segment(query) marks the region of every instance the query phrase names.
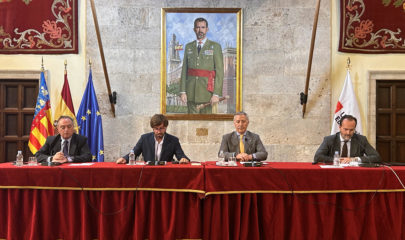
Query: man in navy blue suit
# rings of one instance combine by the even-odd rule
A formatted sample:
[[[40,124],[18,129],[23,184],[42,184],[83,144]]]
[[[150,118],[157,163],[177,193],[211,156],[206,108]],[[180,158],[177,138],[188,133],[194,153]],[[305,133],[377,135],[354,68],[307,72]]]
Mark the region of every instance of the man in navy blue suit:
[[[155,114],[150,121],[150,125],[153,131],[149,133],[143,134],[133,149],[136,157],[142,154],[145,161],[164,161],[168,162],[172,161],[174,154],[180,163],[189,163],[190,159],[185,155],[182,149],[178,138],[165,132],[169,123],[167,119],[163,114]],[[117,164],[127,163],[129,159],[129,153],[123,157],[116,160]]]

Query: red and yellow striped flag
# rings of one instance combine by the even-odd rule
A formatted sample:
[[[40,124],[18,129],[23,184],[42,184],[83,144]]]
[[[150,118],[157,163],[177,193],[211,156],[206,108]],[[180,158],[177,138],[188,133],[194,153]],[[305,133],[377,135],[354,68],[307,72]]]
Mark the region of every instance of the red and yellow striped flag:
[[[67,76],[67,72],[65,69],[64,79],[64,83],[61,94],[61,99],[60,97],[59,103],[56,108],[55,111],[54,119],[56,120],[61,116],[67,116],[71,117],[74,121],[74,124],[77,131],[77,120],[76,120],[74,108],[72,100],[71,95],[70,89]]]
[[[50,100],[48,91],[45,79],[44,73],[42,70],[40,82],[39,91],[36,104],[34,117],[32,123],[31,128],[28,145],[30,150],[34,154],[40,149],[45,142],[47,137],[54,135],[54,128],[52,122],[52,118]]]

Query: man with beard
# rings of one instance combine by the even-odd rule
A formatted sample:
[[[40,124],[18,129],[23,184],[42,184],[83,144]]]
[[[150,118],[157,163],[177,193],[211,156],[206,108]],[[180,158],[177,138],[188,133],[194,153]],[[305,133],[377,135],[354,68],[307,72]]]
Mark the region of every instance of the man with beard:
[[[180,85],[180,97],[182,102],[187,104],[189,114],[201,113],[205,114],[216,113],[216,108],[219,98],[222,94],[224,71],[223,56],[221,46],[216,42],[207,39],[206,35],[208,31],[208,23],[206,19],[202,18],[197,18],[194,22],[194,30],[197,40],[191,42],[186,45],[184,54],[183,61]],[[205,103],[211,103],[210,105],[201,109],[197,109],[197,105]]]
[[[189,159],[184,153],[179,142],[178,138],[165,132],[169,123],[167,119],[163,114],[155,114],[150,121],[150,125],[153,131],[147,134],[143,134],[133,149],[134,153],[136,157],[142,154],[145,161],[164,161],[168,162],[172,161],[174,154],[181,163],[189,163]],[[123,157],[116,160],[116,163],[121,164],[129,162],[129,153]]]
[[[249,124],[249,118],[246,112],[239,112],[234,115],[234,119],[233,121],[236,131],[230,133],[223,136],[220,148],[220,152],[222,151],[227,159],[233,155],[231,154],[235,154],[236,160],[239,161],[259,161],[266,160],[268,154],[260,139],[259,135],[258,135],[246,130]]]
[[[321,162],[333,162],[334,153],[337,151],[340,153],[340,163],[349,163],[356,160],[356,161],[366,163],[377,162],[381,162],[380,156],[376,150],[370,145],[366,137],[359,134],[355,133],[355,129],[357,124],[357,119],[351,115],[344,115],[341,119],[339,126],[340,132],[337,132],[336,134],[325,137],[322,143],[316,152],[314,158],[314,163]]]

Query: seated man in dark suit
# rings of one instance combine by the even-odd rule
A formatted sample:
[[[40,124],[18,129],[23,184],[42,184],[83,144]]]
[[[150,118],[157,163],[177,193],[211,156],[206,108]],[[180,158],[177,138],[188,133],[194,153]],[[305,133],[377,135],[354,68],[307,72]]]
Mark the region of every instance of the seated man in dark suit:
[[[89,162],[93,159],[87,142],[87,138],[83,136],[79,135],[75,133],[74,122],[72,118],[68,116],[61,116],[57,121],[57,129],[59,134],[54,136],[49,136],[46,140],[45,144],[41,148],[35,155],[39,162],[56,162],[60,163],[71,162]]]
[[[340,154],[340,163],[349,163],[355,160],[360,160],[360,158],[362,163],[381,162],[380,156],[376,150],[370,145],[366,137],[359,134],[355,133],[355,129],[357,124],[357,119],[351,115],[344,115],[341,119],[339,126],[340,132],[337,132],[336,134],[325,137],[322,143],[316,152],[314,158],[314,163],[321,162],[327,163],[333,161],[334,154],[337,150]]]
[[[244,112],[239,112],[234,115],[234,119],[233,121],[236,131],[230,133],[223,136],[220,148],[220,152],[222,150],[227,160],[234,153],[236,154],[235,158],[239,161],[259,161],[266,160],[268,154],[265,148],[260,139],[259,135],[258,135],[246,130],[249,124],[249,119],[248,115]]]
[[[153,131],[149,133],[143,134],[133,149],[134,153],[136,157],[142,154],[145,161],[164,161],[168,162],[172,161],[174,154],[181,163],[189,163],[189,159],[184,153],[182,149],[178,138],[165,132],[169,123],[167,119],[163,114],[155,114],[150,121],[150,125]],[[116,163],[120,164],[129,162],[129,153],[123,157],[116,160]]]

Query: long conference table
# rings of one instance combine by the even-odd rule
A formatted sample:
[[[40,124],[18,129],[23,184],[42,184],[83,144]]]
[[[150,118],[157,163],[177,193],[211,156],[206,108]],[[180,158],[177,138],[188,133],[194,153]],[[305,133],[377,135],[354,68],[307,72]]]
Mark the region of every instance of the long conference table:
[[[168,164],[164,166],[129,166],[106,162],[87,165],[65,164],[57,167],[35,166],[16,167],[10,163],[0,164],[0,239],[223,239],[405,239],[405,202],[404,193],[405,167],[393,167],[363,168],[359,167],[325,168],[309,163],[281,162],[270,162],[262,167],[217,167],[214,162],[207,162],[200,165],[188,165]]]

